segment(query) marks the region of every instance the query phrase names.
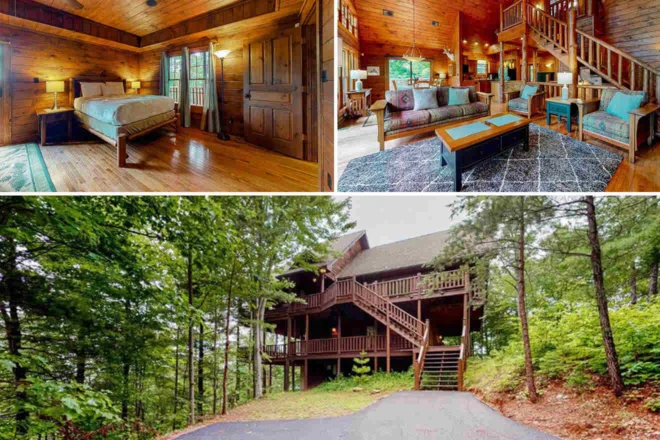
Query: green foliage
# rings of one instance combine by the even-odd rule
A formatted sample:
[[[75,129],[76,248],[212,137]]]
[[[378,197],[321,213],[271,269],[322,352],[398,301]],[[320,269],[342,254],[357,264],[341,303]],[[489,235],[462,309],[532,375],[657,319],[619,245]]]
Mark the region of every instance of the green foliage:
[[[650,398],[645,402],[644,406],[650,411],[655,413],[659,413],[660,411],[660,395],[656,394]]]
[[[371,372],[371,368],[369,365],[370,359],[368,356],[367,352],[363,351],[360,353],[360,357],[353,359],[354,364],[352,368],[352,371],[355,376],[357,382],[364,382],[366,376]]]
[[[379,390],[384,391],[411,390],[414,384],[414,374],[411,367],[410,371],[402,372],[392,372],[389,374],[379,371],[365,377],[361,379],[354,375],[350,376],[344,376],[340,375],[338,378],[327,381],[312,390],[322,392],[349,391],[357,387],[361,388],[367,392],[371,392]]]

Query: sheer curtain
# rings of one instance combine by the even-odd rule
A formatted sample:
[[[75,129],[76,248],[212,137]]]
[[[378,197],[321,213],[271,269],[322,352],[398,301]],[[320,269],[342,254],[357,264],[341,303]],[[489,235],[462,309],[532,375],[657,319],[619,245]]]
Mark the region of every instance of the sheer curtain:
[[[190,55],[188,47],[182,49],[181,71],[179,105],[179,109],[182,119],[182,125],[185,127],[190,127],[191,123],[191,110],[189,94],[190,63]]]
[[[162,96],[168,96],[169,80],[169,59],[166,52],[162,52],[160,60],[160,87],[159,94]]]
[[[207,116],[207,131],[210,132],[216,133],[220,131],[220,127],[219,110],[217,89],[216,82],[216,75],[214,49],[212,41],[209,45],[208,58],[209,56],[208,70],[205,82],[205,89],[204,112]]]

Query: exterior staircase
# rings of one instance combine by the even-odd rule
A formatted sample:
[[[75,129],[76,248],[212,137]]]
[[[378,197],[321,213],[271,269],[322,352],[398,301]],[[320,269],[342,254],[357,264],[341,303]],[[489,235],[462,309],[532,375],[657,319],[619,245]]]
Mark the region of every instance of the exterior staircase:
[[[420,389],[425,390],[459,390],[461,387],[459,382],[461,358],[461,351],[460,347],[430,347],[425,359],[421,377]]]

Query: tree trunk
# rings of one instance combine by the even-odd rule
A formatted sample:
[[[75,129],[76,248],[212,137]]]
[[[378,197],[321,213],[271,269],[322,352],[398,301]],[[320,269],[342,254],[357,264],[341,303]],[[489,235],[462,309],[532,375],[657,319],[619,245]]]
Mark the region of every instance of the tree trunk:
[[[129,384],[130,363],[125,357],[123,360],[123,369],[122,373],[123,381],[123,385],[121,413],[121,417],[123,421],[127,421],[128,413]]]
[[[219,318],[218,314],[217,299],[214,310],[214,318],[213,341],[213,360],[214,364],[213,373],[213,392],[212,413],[213,415],[217,414],[217,401],[218,379],[219,370],[218,361],[218,349],[217,345],[218,339],[218,322]]]
[[[241,383],[240,360],[240,356],[238,352],[238,348],[240,347],[240,327],[237,322],[236,329],[236,345],[237,349],[236,362],[236,370],[235,375],[236,379],[235,382],[234,405],[237,405],[240,398]],[[240,316],[240,309],[237,314]]]
[[[193,301],[192,267],[192,251],[189,249],[187,262],[188,266],[188,280],[187,285],[189,305],[189,315],[188,338],[188,376],[189,398],[189,424],[195,423],[195,414],[194,365],[194,353],[193,322],[192,311],[194,306]]]
[[[222,389],[223,389],[222,404],[222,415],[227,414],[227,386],[228,378],[229,358],[230,336],[230,322],[232,298],[233,283],[235,274],[236,263],[236,259],[234,256],[232,267],[232,271],[228,291],[226,312],[225,333],[225,342],[223,374]]]
[[[525,202],[523,197],[520,197],[521,207],[519,230],[517,279],[518,301],[518,311],[521,325],[524,348],[526,379],[529,399],[532,403],[536,403],[538,397],[535,385],[534,374],[528,325],[525,298],[525,241],[526,223],[524,209]]]
[[[637,303],[637,268],[635,262],[633,262],[631,268],[631,276],[630,280],[631,294],[631,304],[634,304],[633,305]]]
[[[176,430],[177,426],[176,417],[177,417],[178,397],[179,367],[179,359],[180,355],[179,351],[180,343],[180,328],[181,327],[177,326],[176,346],[175,357],[175,373],[174,390],[173,413],[173,421],[172,430]]]
[[[598,308],[602,336],[606,357],[607,366],[613,392],[617,397],[622,395],[624,387],[612,332],[609,316],[607,299],[605,291],[600,245],[597,224],[595,203],[593,196],[586,196],[585,201],[587,210],[588,230],[588,235],[591,248],[591,258],[596,300]]]
[[[658,278],[660,258],[656,256],[651,264],[649,280],[649,286],[648,299],[650,300],[652,296],[658,294]]]
[[[262,322],[263,322],[266,303],[266,299],[257,299],[257,309],[256,318],[254,326],[254,363],[253,367],[254,379],[254,398],[259,400],[263,395],[263,390],[262,377],[263,373],[262,360],[262,344],[263,327]]]
[[[204,358],[203,340],[204,330],[203,323],[200,323],[199,331],[198,352],[199,352],[198,357],[198,389],[197,410],[198,416],[203,416],[203,406],[204,384],[203,357]]]

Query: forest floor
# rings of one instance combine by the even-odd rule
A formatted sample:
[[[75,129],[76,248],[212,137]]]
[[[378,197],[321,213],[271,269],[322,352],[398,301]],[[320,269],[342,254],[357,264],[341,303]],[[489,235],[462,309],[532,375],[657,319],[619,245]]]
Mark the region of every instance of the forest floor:
[[[280,392],[268,395],[262,399],[250,401],[229,411],[227,415],[209,418],[183,430],[173,432],[159,438],[158,440],[170,440],[205,426],[222,422],[236,422],[274,420],[283,420],[337,417],[354,413],[389,395],[396,390],[385,390],[378,392],[364,390],[359,392],[349,391],[319,391],[312,390],[305,392]]]
[[[650,395],[660,392],[660,388],[648,387],[626,391],[622,398],[617,399],[606,386],[598,386],[591,390],[578,392],[558,383],[553,383],[545,388],[537,403],[533,404],[523,394],[495,393],[486,396],[478,395],[484,402],[497,409],[506,416],[520,423],[568,440],[588,439],[593,440],[660,440],[660,414],[654,414],[644,407],[644,400]]]

